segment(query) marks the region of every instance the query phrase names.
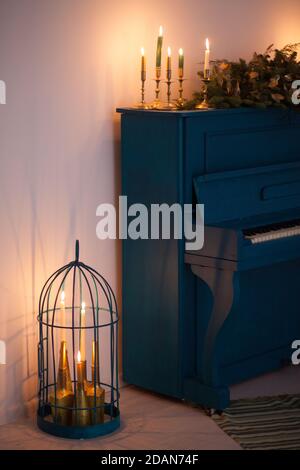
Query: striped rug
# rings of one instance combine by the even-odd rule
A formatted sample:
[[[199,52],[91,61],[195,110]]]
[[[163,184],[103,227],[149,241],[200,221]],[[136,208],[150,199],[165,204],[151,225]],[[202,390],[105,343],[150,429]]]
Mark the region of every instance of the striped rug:
[[[212,417],[219,426],[230,436],[239,443],[242,448],[250,450],[292,449],[296,449],[300,450],[300,395],[283,395],[285,396],[265,397],[232,401],[230,406],[225,410],[221,416],[215,415]]]

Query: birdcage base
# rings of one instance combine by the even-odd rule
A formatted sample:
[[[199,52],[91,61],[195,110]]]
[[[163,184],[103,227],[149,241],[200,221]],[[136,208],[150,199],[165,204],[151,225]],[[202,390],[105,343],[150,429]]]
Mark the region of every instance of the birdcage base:
[[[120,425],[120,415],[118,407],[113,407],[113,416],[111,416],[111,409],[110,405],[105,410],[105,416],[106,418],[103,423],[94,425],[80,426],[67,426],[56,423],[52,420],[47,406],[43,407],[38,411],[37,418],[37,426],[43,431],[47,433],[58,437],[72,439],[88,439],[103,436],[111,433],[118,429]]]

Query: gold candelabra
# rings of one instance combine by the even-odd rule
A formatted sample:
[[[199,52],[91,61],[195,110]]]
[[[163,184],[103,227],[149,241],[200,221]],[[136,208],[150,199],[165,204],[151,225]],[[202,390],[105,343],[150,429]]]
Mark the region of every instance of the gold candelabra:
[[[141,72],[141,100],[135,107],[139,109],[149,109],[149,107],[145,102],[145,86],[146,76],[146,72],[147,71],[143,70]]]
[[[204,77],[202,80],[204,84],[204,88],[203,91],[204,97],[202,102],[198,104],[195,108],[198,109],[206,110],[209,108],[208,97],[208,85],[210,82],[210,70],[205,70],[204,73]]]
[[[179,86],[178,90],[179,96],[177,102],[179,108],[183,106],[185,101],[186,101],[183,97],[183,83],[185,80],[183,74],[183,73],[180,68],[178,79]]]
[[[154,79],[156,83],[155,94],[155,100],[152,102],[151,107],[153,109],[161,109],[163,108],[163,104],[160,100],[159,97],[160,91],[161,73],[161,67],[156,67],[156,75],[155,79]]]
[[[155,81],[156,85],[155,92],[155,99],[151,104],[147,105],[145,102],[145,91],[146,69],[146,60],[144,48],[141,48],[141,80],[142,84],[141,91],[141,102],[135,107],[143,109],[164,110],[170,110],[184,108],[185,99],[183,96],[184,68],[184,52],[181,47],[178,51],[178,98],[171,100],[171,88],[172,82],[171,78],[172,74],[172,60],[171,49],[169,46],[166,64],[166,78],[165,82],[167,86],[167,99],[164,103],[160,99],[161,66],[161,57],[163,37],[163,29],[160,27],[157,45],[156,58]],[[208,85],[210,81],[210,52],[211,54],[209,38],[207,38],[205,43],[204,70],[204,78],[202,79],[203,87],[203,101],[196,106],[195,109],[209,109],[208,90]]]
[[[171,76],[171,72],[169,69],[167,72],[167,78],[166,82],[167,86],[167,101],[165,105],[165,109],[173,110],[177,108],[177,107],[171,100],[171,83],[172,85]]]

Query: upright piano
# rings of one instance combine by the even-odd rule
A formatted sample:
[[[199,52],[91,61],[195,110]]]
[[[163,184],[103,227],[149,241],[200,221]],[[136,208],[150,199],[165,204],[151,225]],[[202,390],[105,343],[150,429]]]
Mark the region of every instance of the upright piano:
[[[168,112],[119,109],[121,116],[121,144],[122,194],[128,196],[128,204],[143,203],[150,209],[151,204],[204,204],[204,247],[197,251],[186,251],[185,240],[123,239],[123,373],[125,381],[147,389],[221,410],[230,403],[230,385],[278,368],[289,362],[292,354],[291,343],[300,336],[300,113],[290,110],[270,109],[266,110],[248,109]]]

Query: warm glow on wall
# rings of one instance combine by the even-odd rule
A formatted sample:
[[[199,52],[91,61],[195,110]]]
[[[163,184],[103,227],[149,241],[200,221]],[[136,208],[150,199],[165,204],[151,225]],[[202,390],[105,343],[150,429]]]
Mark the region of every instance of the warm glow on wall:
[[[6,364],[6,345],[4,341],[0,340],[0,366],[2,363],[2,365]]]

